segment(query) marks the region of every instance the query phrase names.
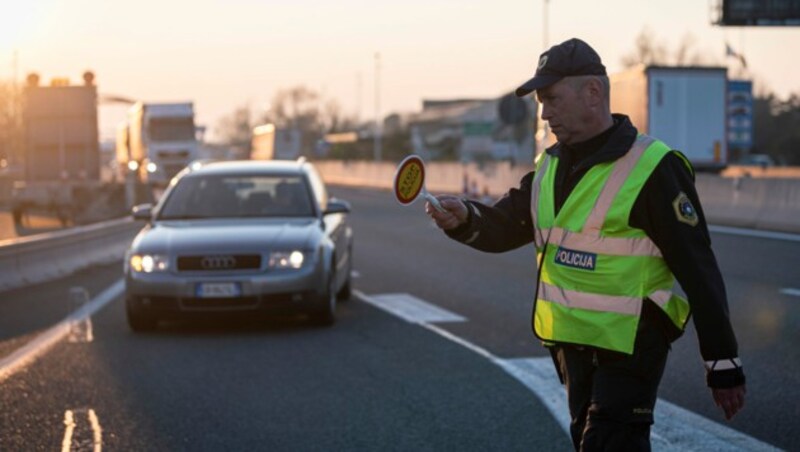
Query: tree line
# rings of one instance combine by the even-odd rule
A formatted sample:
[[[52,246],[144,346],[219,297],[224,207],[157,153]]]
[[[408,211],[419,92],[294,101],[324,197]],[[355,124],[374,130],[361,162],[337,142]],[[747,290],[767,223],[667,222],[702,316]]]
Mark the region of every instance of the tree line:
[[[302,131],[304,154],[313,156],[314,146],[325,134],[346,131],[370,131],[372,126],[371,122],[359,123],[354,118],[344,115],[336,101],[324,98],[317,92],[302,85],[277,91],[267,112],[256,118],[248,106],[239,107],[219,121],[216,135],[223,143],[238,146],[249,146],[250,132],[255,125],[266,122],[274,123],[278,127],[295,127]],[[789,165],[800,165],[800,93],[793,94],[787,99],[779,98],[756,80],[753,105],[754,143],[751,153],[767,154],[780,164]],[[623,56],[621,63],[626,68],[639,64],[674,66],[724,66],[724,61],[697,48],[696,39],[690,34],[684,35],[674,49],[668,47],[646,28],[639,33],[630,52]],[[384,158],[388,160],[399,160],[411,151],[410,132],[397,113],[384,118],[382,145]],[[372,159],[372,139],[370,135],[358,142],[345,145],[334,145],[326,154],[329,158]],[[737,78],[748,78],[743,67],[731,70]],[[443,153],[443,158],[458,159],[457,152]]]

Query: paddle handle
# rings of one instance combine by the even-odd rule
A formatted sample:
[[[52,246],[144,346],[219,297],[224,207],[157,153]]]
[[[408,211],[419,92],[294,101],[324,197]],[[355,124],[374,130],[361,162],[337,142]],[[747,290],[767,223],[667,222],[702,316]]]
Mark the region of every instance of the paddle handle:
[[[426,191],[425,190],[424,195],[425,199],[432,204],[434,208],[440,212],[445,213],[446,211],[437,198],[432,195]]]

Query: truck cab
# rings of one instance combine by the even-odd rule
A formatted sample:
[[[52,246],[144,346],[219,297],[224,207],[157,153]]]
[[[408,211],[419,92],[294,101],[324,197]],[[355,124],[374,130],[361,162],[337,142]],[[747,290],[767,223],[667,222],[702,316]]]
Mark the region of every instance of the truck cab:
[[[131,159],[136,161],[141,181],[153,186],[165,187],[173,177],[197,157],[199,145],[195,133],[193,103],[138,103],[133,106],[129,115],[129,126],[128,137]]]

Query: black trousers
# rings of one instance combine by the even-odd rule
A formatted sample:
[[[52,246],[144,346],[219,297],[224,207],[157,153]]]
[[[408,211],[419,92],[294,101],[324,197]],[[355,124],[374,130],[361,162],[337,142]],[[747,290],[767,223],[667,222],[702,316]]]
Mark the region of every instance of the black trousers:
[[[659,330],[642,322],[638,331],[633,355],[626,355],[583,347],[568,345],[557,345],[550,348],[562,381],[566,387],[571,418],[570,433],[576,451],[650,451],[650,427],[653,422],[653,411],[657,396],[657,391],[664,369],[669,348],[669,342]]]

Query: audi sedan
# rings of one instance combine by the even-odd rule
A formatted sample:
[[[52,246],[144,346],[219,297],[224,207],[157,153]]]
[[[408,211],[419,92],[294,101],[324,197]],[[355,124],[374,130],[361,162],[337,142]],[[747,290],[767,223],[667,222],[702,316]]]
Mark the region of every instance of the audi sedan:
[[[350,208],[348,203],[328,196],[325,186],[312,164],[300,161],[260,161],[212,162],[182,172],[174,178],[157,205],[143,204],[133,208],[133,218],[147,222],[126,253],[124,266],[127,320],[132,330],[141,331],[155,329],[160,320],[197,314],[224,312],[305,313],[318,325],[334,324],[337,300],[348,299],[351,289],[351,278],[353,234],[347,218]]]

